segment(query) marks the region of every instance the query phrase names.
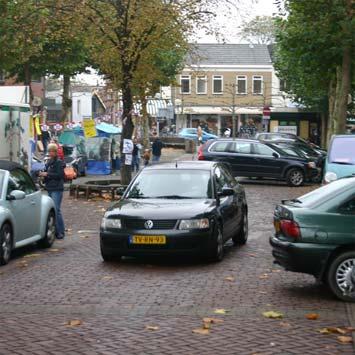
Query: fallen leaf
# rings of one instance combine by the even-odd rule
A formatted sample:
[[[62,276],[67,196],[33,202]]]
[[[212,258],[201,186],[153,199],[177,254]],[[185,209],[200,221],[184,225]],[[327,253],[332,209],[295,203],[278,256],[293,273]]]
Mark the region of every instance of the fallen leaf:
[[[23,261],[18,263],[17,262],[17,266],[21,268],[23,268],[28,267],[28,266],[27,262]]]
[[[230,276],[231,277],[227,277],[223,280],[227,281],[232,282],[236,281],[235,280],[235,278]]]
[[[319,319],[319,314],[315,313],[309,313],[308,315],[307,313],[305,317],[309,320],[315,320]]]
[[[280,322],[280,326],[287,328],[291,327],[291,324],[287,322]]]
[[[224,320],[215,318],[211,318],[208,317],[204,318],[203,317],[203,322],[206,323],[215,324],[219,324],[224,322]]]
[[[353,342],[353,338],[350,336],[338,336],[337,338],[339,342],[345,344],[349,344]]]
[[[340,334],[345,335],[347,332],[347,330],[341,328],[333,327],[326,327],[328,328],[323,328],[318,331],[322,334]]]
[[[279,273],[282,271],[279,269],[275,269],[271,271],[274,273]]]
[[[158,326],[147,325],[145,329],[151,331],[156,331],[160,329]]]
[[[81,239],[86,239],[91,238],[87,235],[83,236],[80,236]]]
[[[101,279],[106,280],[111,280],[114,278],[111,276],[105,276]]]
[[[39,257],[42,255],[40,254],[29,254],[27,255],[26,255],[22,258],[34,258]]]
[[[67,326],[74,327],[82,325],[82,321],[77,319],[73,320],[68,321]]]
[[[194,329],[192,332],[196,334],[206,335],[209,334],[210,330],[209,329],[199,328],[198,329]]]
[[[228,311],[224,309],[215,309],[214,313],[216,314],[220,314],[225,315]]]
[[[283,314],[279,312],[273,311],[267,311],[269,312],[264,312],[262,313],[264,317],[272,319],[281,319],[283,318]]]
[[[59,249],[52,248],[48,250],[51,252],[58,252],[61,250]]]
[[[256,257],[256,254],[248,253],[250,254],[246,254],[251,257]]]
[[[210,329],[211,327],[211,323],[207,322],[204,322],[203,327],[203,329]]]
[[[264,274],[260,276],[259,275],[259,279],[268,279],[269,277],[269,275],[268,274]]]

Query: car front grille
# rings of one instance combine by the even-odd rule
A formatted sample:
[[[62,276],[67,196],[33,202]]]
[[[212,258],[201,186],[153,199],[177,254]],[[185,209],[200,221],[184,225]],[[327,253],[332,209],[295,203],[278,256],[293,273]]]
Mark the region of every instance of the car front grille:
[[[175,229],[177,224],[177,220],[159,220],[139,219],[124,219],[123,222],[124,227],[128,229],[137,230],[168,230]],[[152,228],[146,228],[146,225],[145,225],[147,221],[151,221],[154,223],[153,224]]]

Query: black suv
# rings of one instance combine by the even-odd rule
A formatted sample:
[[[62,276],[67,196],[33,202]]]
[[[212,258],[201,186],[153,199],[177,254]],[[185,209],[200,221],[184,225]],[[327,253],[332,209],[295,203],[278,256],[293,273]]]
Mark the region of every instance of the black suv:
[[[306,180],[310,180],[319,174],[319,170],[316,165],[316,159],[292,155],[285,150],[278,147],[270,143],[263,143],[257,140],[235,139],[222,139],[208,141],[205,145],[201,146],[198,153],[198,159],[222,162],[228,164],[232,171],[234,176],[249,177],[271,178],[281,180],[285,180],[289,186],[301,186]]]

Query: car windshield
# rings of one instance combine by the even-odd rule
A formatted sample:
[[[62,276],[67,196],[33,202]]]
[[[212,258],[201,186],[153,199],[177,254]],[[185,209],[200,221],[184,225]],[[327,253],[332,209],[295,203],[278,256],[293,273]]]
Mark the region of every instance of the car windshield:
[[[169,199],[203,199],[212,197],[212,188],[211,175],[209,171],[201,170],[190,170],[186,169],[180,170],[175,170],[171,169],[163,170],[156,169],[143,171],[134,182],[126,196],[127,198],[138,199],[151,199],[156,198]]]
[[[355,138],[338,137],[334,139],[331,148],[329,152],[329,162],[332,163],[348,165],[355,165]]]
[[[354,179],[340,179],[335,181],[328,185],[319,188],[297,199],[302,206],[307,207],[312,207],[317,206],[321,204],[348,189],[353,189],[354,185]]]

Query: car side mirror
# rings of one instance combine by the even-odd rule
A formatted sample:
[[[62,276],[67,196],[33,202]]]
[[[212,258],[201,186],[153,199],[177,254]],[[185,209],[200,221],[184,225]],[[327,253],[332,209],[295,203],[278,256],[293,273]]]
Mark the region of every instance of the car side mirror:
[[[279,155],[278,154],[274,152],[273,154],[272,154],[274,158],[279,158]]]
[[[229,187],[224,187],[221,192],[218,193],[218,197],[222,197],[233,196],[235,193],[234,189]]]
[[[25,192],[19,190],[15,190],[11,192],[7,198],[7,200],[13,201],[16,200],[21,200],[25,199],[26,195]]]

